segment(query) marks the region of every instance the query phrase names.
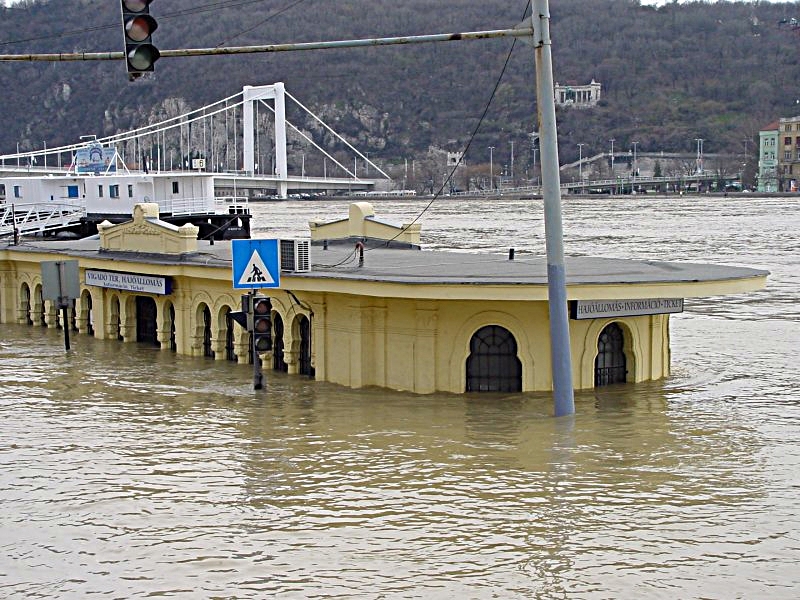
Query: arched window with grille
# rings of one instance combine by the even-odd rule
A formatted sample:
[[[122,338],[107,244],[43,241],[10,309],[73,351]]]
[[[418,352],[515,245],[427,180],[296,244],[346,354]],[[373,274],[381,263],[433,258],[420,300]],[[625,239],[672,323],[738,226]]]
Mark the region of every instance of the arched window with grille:
[[[521,363],[517,356],[517,344],[513,335],[509,330],[497,325],[491,325],[480,328],[472,337],[470,343],[470,354],[467,360],[466,369],[466,391],[487,392],[517,392],[522,390],[522,370]]]
[[[624,332],[618,323],[611,323],[602,330],[598,339],[598,352],[595,362],[595,370],[594,383],[596,387],[618,383],[625,383],[627,371],[624,349]]]

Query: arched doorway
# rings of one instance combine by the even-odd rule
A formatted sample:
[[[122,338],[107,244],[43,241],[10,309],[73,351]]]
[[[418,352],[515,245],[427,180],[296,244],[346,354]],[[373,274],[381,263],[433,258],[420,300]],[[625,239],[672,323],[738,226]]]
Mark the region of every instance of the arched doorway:
[[[42,294],[42,287],[38,284],[35,289],[34,308],[32,318],[33,323],[40,326],[47,326],[45,305]]]
[[[625,383],[627,371],[626,364],[626,358],[624,352],[624,332],[618,323],[611,323],[602,330],[598,339],[598,352],[595,362],[595,370],[594,383],[596,387],[618,383]]]
[[[170,303],[167,313],[169,321],[168,323],[169,339],[169,350],[173,352],[177,352],[176,333],[176,327],[175,323],[176,317],[174,304]]]
[[[119,342],[124,340],[122,333],[121,322],[121,315],[120,302],[118,297],[114,296],[110,303],[109,335],[110,339],[117,339]]]
[[[299,374],[314,377],[314,369],[311,363],[311,331],[310,320],[304,315],[300,315],[298,324],[300,337],[299,368]]]
[[[80,316],[79,321],[85,332],[90,336],[94,336],[95,332],[94,327],[92,307],[92,298],[91,294],[88,290],[84,290],[81,295],[80,306]]]
[[[157,335],[157,308],[154,298],[143,296],[136,296],[136,338],[137,342],[160,346]]]
[[[235,336],[234,320],[231,316],[231,310],[228,306],[225,310],[225,323],[226,327],[225,340],[225,359],[229,361],[236,361],[237,357],[234,350]]]
[[[287,372],[288,368],[284,355],[285,344],[284,339],[284,324],[282,318],[277,313],[273,313],[273,370]]]
[[[212,318],[210,308],[204,304],[202,312],[203,340],[202,346],[203,352],[203,356],[212,358],[214,357],[214,353],[212,345]]]
[[[31,296],[30,289],[27,283],[23,283],[22,285],[20,297],[20,306],[23,324],[32,325],[33,323],[31,316]]]
[[[470,354],[467,360],[466,369],[466,390],[480,392],[517,392],[522,390],[522,372],[521,363],[517,356],[517,343],[510,331],[500,326],[490,325],[479,329],[472,337],[470,343]]]

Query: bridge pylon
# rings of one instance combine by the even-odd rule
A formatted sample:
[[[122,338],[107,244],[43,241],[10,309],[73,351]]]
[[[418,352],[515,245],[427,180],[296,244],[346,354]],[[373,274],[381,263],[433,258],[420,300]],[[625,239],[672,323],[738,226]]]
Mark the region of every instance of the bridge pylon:
[[[243,93],[243,167],[247,174],[251,176],[255,173],[254,122],[254,102],[269,100],[274,100],[275,132],[274,136],[275,148],[275,174],[277,178],[278,196],[286,197],[288,189],[288,172],[286,130],[285,91],[283,82],[276,82],[275,84],[263,86],[243,86]]]

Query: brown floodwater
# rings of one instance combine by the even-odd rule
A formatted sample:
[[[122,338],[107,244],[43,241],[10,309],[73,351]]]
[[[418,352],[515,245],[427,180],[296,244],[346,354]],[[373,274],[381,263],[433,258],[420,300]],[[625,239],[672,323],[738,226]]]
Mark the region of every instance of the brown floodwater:
[[[576,416],[554,419],[549,394],[415,395],[376,389],[354,390],[269,371],[266,390],[252,391],[251,366],[159,352],[146,347],[76,335],[66,353],[60,331],[13,325],[0,325],[0,597],[7,598],[666,598],[797,598],[800,587],[800,360],[800,200],[796,198],[637,198],[564,199],[565,253],[736,264],[771,270],[767,289],[747,295],[688,300],[684,313],[671,317],[673,375],[664,381],[616,386],[576,394]],[[541,201],[442,199],[421,218],[425,247],[471,252],[545,252]],[[307,220],[346,217],[346,200],[254,204],[256,236],[285,237],[307,234]],[[396,223],[412,220],[426,201],[373,201],[377,217]]]

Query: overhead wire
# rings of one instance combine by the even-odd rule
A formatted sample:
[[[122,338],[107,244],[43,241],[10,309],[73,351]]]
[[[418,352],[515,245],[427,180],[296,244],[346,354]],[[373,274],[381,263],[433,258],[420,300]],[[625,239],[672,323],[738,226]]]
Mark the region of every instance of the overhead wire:
[[[281,9],[274,12],[252,26],[224,40],[215,46],[217,48],[221,47],[235,39],[245,34],[250,32],[276,17],[290,10],[301,3],[305,2],[305,0],[296,0],[296,1],[288,5]]]
[[[366,249],[366,251],[373,250],[387,245],[402,235],[425,214],[440,197],[448,183],[452,181],[453,176],[460,165],[472,144],[486,117],[498,90],[511,58],[513,52],[516,45],[517,39],[513,38],[512,42],[497,80],[477,124],[469,138],[455,165],[453,167],[448,176],[428,203],[414,218],[412,221],[403,225],[401,230],[394,236],[378,245]],[[527,0],[523,16],[523,20],[531,4],[531,0]]]

